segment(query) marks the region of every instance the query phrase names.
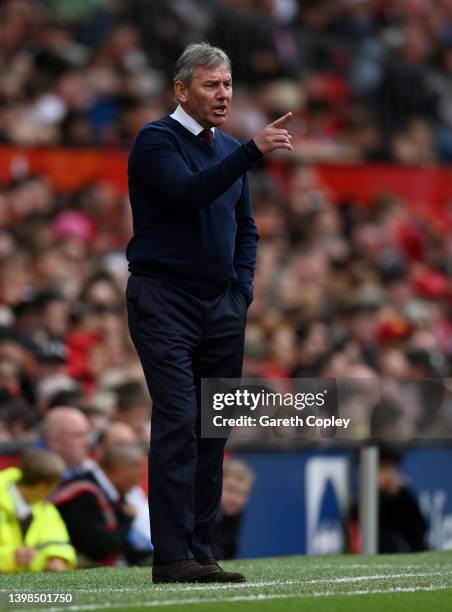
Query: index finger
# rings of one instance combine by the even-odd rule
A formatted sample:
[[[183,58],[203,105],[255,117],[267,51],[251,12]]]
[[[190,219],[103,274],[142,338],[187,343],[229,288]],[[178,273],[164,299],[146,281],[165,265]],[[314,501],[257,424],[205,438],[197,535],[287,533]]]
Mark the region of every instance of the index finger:
[[[288,112],[283,116],[275,120],[271,125],[275,127],[278,127],[282,125],[292,117],[292,112]]]

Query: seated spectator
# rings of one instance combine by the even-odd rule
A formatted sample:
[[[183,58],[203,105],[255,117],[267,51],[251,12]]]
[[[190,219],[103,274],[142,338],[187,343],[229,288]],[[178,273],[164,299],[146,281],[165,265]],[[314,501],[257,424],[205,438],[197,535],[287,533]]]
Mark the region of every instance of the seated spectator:
[[[426,541],[427,523],[420,510],[418,502],[406,479],[398,470],[401,460],[400,454],[391,448],[383,447],[380,451],[380,459],[378,477],[379,509],[378,540],[378,553],[384,554],[418,552],[426,550]],[[361,548],[357,524],[358,516],[358,506],[356,502],[351,509],[351,521],[350,528],[352,552],[359,553]]]
[[[61,456],[64,460],[67,466],[65,476],[66,480],[78,475],[82,475],[92,468],[94,462],[89,458],[90,446],[90,428],[88,419],[84,416],[82,412],[76,408],[68,407],[58,407],[50,410],[46,415],[42,425],[41,433],[43,442],[47,448]]]
[[[251,468],[245,462],[235,459],[231,459],[224,462],[223,475],[223,489],[220,509],[216,518],[213,531],[212,543],[215,558],[225,560],[234,558],[238,552],[240,540],[240,531],[244,509],[249,499],[254,484],[255,476]]]
[[[0,423],[2,423],[8,434],[5,439],[9,439],[17,441],[35,440],[38,436],[37,429],[39,419],[37,414],[29,404],[20,398],[13,398],[5,402],[0,402]]]
[[[379,553],[400,553],[417,552],[426,550],[425,538],[427,529],[426,521],[421,513],[417,499],[408,482],[398,469],[401,461],[400,453],[384,448],[380,453],[380,462],[378,479],[379,497]]]
[[[75,568],[76,553],[70,543],[66,527],[58,511],[53,504],[46,500],[57,487],[63,478],[65,466],[63,460],[56,454],[42,450],[32,450],[23,455],[20,468],[12,467],[0,472],[0,572],[33,571],[62,571]]]
[[[129,490],[125,496],[125,500],[134,510],[135,515],[131,525],[129,539],[133,542],[135,547],[152,550],[149,510],[147,493],[141,485],[136,485]],[[125,423],[117,422],[113,422],[98,438],[95,451],[97,461],[100,461],[103,455],[110,446],[120,444],[138,444],[137,436],[130,426]],[[145,458],[143,468],[143,476],[147,478],[147,458]]]
[[[99,466],[95,473],[87,473],[63,484],[53,497],[53,501],[61,513],[67,525],[72,542],[77,550],[79,567],[104,566],[122,564],[150,564],[152,550],[136,548],[136,543],[130,535],[131,527],[136,511],[126,502],[125,497],[130,490],[139,483],[143,467],[144,452],[137,444],[117,444],[104,449]]]
[[[116,398],[114,393],[106,390],[99,390],[94,394],[86,398],[80,408],[89,421],[94,440],[98,438],[110,426],[114,409]]]
[[[139,440],[145,444],[149,444],[150,438],[150,424],[151,412],[150,399],[141,382],[131,381],[117,386],[114,390],[117,395],[117,408],[115,416],[115,420],[127,423],[135,432]]]

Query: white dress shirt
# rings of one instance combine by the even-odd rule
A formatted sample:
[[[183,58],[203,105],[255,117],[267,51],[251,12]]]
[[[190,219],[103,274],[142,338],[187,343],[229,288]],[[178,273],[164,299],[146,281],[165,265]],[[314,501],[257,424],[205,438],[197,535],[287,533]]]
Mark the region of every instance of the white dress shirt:
[[[178,105],[174,112],[170,115],[173,119],[177,121],[196,136],[200,134],[205,129],[179,105]],[[215,129],[216,128],[210,128],[213,134]]]

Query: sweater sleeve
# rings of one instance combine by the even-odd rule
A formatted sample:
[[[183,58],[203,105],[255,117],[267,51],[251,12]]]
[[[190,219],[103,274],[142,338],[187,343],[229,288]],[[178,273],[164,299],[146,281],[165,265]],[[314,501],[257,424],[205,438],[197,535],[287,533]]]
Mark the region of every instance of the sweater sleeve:
[[[248,307],[252,301],[253,297],[253,281],[256,262],[257,243],[259,239],[259,234],[253,216],[252,211],[251,196],[248,176],[247,173],[244,177],[241,197],[236,207],[236,220],[237,226],[235,242],[234,263],[234,268],[238,278],[235,284],[243,290]]]
[[[248,170],[263,156],[252,140],[239,146],[219,161],[197,172],[192,172],[182,154],[178,151],[175,143],[168,132],[155,129],[147,129],[139,133],[129,159],[129,180],[142,182],[168,201],[175,205],[195,209],[201,209],[210,205],[227,190]]]

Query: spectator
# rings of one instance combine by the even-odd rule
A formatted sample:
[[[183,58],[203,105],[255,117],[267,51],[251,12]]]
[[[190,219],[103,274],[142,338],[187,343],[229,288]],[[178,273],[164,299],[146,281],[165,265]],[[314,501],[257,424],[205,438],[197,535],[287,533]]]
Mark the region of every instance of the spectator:
[[[240,544],[240,530],[244,511],[253,487],[255,477],[251,468],[245,462],[235,459],[228,459],[224,465],[224,473],[223,488],[220,511],[216,517],[212,539],[215,558],[223,560],[234,558],[237,554]]]
[[[151,413],[150,400],[141,382],[130,381],[123,384],[114,389],[117,395],[117,408],[115,416],[116,420],[127,424],[133,429],[139,441],[149,446],[150,436],[150,423]]]
[[[382,554],[418,552],[426,550],[426,541],[427,523],[420,510],[419,504],[406,479],[398,470],[401,460],[401,454],[390,447],[382,447],[380,451],[380,460],[378,478],[379,508],[378,531],[379,535],[378,552]],[[351,541],[353,552],[359,552],[360,547],[357,527],[358,507],[355,503],[351,509],[351,533],[354,534]]]
[[[125,500],[134,510],[135,515],[130,528],[129,540],[134,543],[135,548],[153,550],[151,539],[151,534],[148,501],[148,497],[142,486],[138,484],[128,491],[125,496]],[[105,452],[108,452],[109,447],[119,444],[138,444],[139,441],[135,433],[127,423],[118,422],[114,422],[107,427],[98,438],[96,452],[98,462]],[[143,466],[143,474],[146,469],[146,459]],[[116,501],[112,499],[110,495],[110,501]]]
[[[66,527],[57,509],[47,499],[60,483],[64,473],[64,461],[57,455],[48,451],[32,450],[23,455],[20,468],[13,467],[0,472],[0,572],[12,572],[24,570],[33,571],[64,571],[75,567],[75,552],[70,543]]]
[[[66,464],[65,481],[78,474],[83,474],[93,466],[93,462],[89,457],[91,440],[89,423],[87,419],[80,410],[70,407],[59,407],[51,409],[46,415],[42,425],[42,440],[48,449],[56,453],[62,457]]]
[[[35,441],[38,436],[38,426],[39,420],[38,416],[31,406],[21,399],[15,398],[5,402],[0,402],[0,419],[4,424],[10,439],[20,442],[31,441]]]
[[[131,525],[137,511],[126,502],[125,497],[130,490],[139,483],[143,467],[144,453],[138,445],[127,443],[113,445],[104,449],[99,466],[95,473],[87,473],[66,482],[54,495],[53,499],[67,525],[71,540],[77,550],[79,567],[91,567],[97,565],[113,565],[126,562],[130,564],[149,564],[151,557],[151,548],[137,548],[135,539],[131,534]]]

